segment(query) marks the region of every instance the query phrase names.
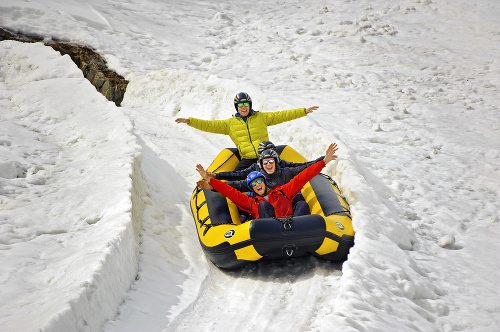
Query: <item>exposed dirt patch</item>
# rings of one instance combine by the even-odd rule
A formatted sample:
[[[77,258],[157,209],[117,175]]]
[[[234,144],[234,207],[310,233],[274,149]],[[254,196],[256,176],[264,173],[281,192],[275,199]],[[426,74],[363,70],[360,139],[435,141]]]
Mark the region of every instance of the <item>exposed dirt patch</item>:
[[[74,62],[82,71],[84,75],[96,88],[100,92],[109,100],[114,102],[119,107],[124,96],[128,82],[120,75],[107,68],[106,61],[97,53],[87,46],[82,46],[67,42],[56,40],[45,41],[42,37],[34,35],[29,35],[11,32],[0,27],[0,41],[5,40],[14,40],[22,42],[41,42],[59,52],[63,55],[68,54]]]

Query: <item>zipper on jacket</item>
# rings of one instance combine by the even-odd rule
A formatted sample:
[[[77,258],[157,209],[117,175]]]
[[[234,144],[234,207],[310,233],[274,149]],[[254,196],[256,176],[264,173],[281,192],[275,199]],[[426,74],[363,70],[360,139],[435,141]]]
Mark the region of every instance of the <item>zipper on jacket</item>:
[[[252,140],[248,124],[249,120],[249,117],[247,117],[247,121],[245,121],[249,137],[250,141],[250,143],[252,147],[254,150],[255,154],[257,157],[257,158],[259,157],[257,151],[256,151],[254,146]],[[267,131],[267,128],[266,129]]]

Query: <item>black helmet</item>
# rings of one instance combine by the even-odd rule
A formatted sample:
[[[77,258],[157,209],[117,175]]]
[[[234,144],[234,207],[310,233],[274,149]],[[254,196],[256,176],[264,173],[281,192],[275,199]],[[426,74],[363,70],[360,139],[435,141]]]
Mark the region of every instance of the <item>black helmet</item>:
[[[237,94],[234,99],[234,104],[236,111],[238,111],[238,107],[237,104],[240,103],[244,103],[248,102],[249,104],[250,109],[252,109],[252,101],[250,96],[245,92],[241,92]]]
[[[270,149],[275,150],[276,147],[275,146],[271,141],[262,141],[258,146],[258,155],[260,156],[263,151],[268,150]]]
[[[266,150],[261,153],[258,160],[260,168],[263,169],[263,160],[269,158],[274,158],[276,166],[276,170],[278,168],[278,164],[280,160],[280,159],[276,151],[269,149],[271,150]]]

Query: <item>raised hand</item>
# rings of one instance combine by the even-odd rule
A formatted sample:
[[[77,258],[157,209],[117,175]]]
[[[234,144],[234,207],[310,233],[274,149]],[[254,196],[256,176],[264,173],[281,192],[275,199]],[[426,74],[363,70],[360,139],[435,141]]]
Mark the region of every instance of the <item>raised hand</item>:
[[[328,148],[325,154],[325,156],[324,160],[325,164],[328,164],[330,161],[335,160],[337,159],[337,155],[335,155],[335,154],[338,149],[337,145],[336,143],[332,143]]]
[[[185,118],[178,118],[174,121],[177,123],[184,123],[189,124],[190,122],[190,120]]]
[[[205,170],[201,164],[197,164],[199,165],[196,165],[196,169],[200,175],[204,180],[208,180],[209,182],[210,177],[208,176],[208,172]]]

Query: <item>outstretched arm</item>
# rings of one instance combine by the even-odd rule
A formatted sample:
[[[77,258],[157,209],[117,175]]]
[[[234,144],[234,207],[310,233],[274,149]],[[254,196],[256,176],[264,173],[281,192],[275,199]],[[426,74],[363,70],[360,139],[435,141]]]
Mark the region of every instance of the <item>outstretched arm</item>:
[[[206,171],[201,164],[197,164],[196,168],[200,175],[200,176],[204,179],[197,182],[197,186],[203,189],[207,189],[210,190],[214,189],[210,182],[211,179],[215,178],[213,173]],[[245,191],[248,189],[246,185],[246,181],[244,180],[240,180],[242,181],[236,181],[228,182],[227,185],[239,191]]]
[[[307,116],[306,109],[304,108],[298,108],[296,109],[288,110],[272,112],[261,112],[260,115],[264,117],[264,122],[269,126],[276,125],[285,122],[300,118],[306,116]]]
[[[175,120],[178,123],[185,123],[194,128],[203,131],[218,134],[222,134],[229,135],[230,126],[231,122],[231,118],[224,120],[204,120],[191,117],[186,119],[180,118]]]
[[[310,166],[304,170],[296,176],[288,183],[282,186],[282,189],[288,197],[292,197],[296,195],[300,191],[304,185],[320,172],[324,166],[331,161],[336,159],[338,157],[334,154],[338,149],[336,144],[331,144],[328,148],[325,155],[324,159]]]
[[[250,212],[251,202],[251,198],[223,182],[216,179],[210,178],[207,171],[203,167],[200,163],[195,167],[199,173],[205,181],[198,181],[197,184],[201,182],[206,183],[210,186],[213,184],[215,189],[220,193],[232,201],[238,206]],[[203,189],[207,189],[202,187]]]
[[[314,160],[303,163],[297,163],[289,162],[282,160],[280,162],[280,167],[285,169],[288,168],[292,171],[292,177],[296,175],[306,168],[313,164],[314,164],[324,159],[324,155]]]
[[[215,173],[210,173],[209,171],[209,176],[212,175],[214,176],[211,176],[219,180],[224,180],[233,181],[245,179],[250,172],[254,171],[259,170],[258,164],[254,163],[245,169],[238,171],[223,172]]]

